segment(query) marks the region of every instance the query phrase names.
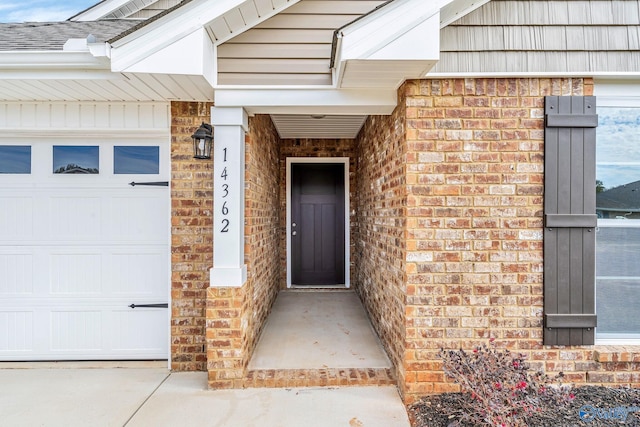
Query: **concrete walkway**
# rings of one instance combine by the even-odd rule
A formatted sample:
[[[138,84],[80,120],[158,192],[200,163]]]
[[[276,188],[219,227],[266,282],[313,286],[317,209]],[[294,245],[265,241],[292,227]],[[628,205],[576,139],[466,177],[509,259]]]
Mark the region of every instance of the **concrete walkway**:
[[[0,363],[0,426],[124,426],[267,427],[409,427],[408,417],[395,387],[291,388],[283,389],[207,390],[206,373],[170,373],[166,368],[152,367],[117,368],[113,367],[88,368],[81,363],[68,365],[61,364],[18,364]]]

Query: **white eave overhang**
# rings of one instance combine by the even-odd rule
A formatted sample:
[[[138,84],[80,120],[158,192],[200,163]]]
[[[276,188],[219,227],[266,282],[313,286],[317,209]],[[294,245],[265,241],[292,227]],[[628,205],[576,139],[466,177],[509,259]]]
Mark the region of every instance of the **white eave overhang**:
[[[381,8],[338,30],[335,41],[335,52],[333,60],[335,85],[340,88],[396,88],[406,79],[423,77],[439,61],[440,45],[440,9],[453,1],[451,0],[439,0],[428,2],[421,0],[396,0]]]
[[[211,85],[215,87],[215,52],[216,46],[266,20],[301,0],[279,0],[268,3],[273,5],[267,10],[260,11],[253,0],[219,0],[215,2],[209,2],[205,0],[194,0],[180,7],[178,11],[163,16],[111,44],[112,70],[120,72],[167,74],[202,75]]]

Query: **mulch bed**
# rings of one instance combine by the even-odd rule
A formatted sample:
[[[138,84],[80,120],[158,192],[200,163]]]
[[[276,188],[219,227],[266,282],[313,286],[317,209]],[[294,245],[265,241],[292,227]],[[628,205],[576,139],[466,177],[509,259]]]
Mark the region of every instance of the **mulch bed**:
[[[563,427],[586,426],[592,427],[607,426],[633,426],[640,427],[640,409],[634,412],[629,412],[625,421],[613,419],[603,419],[604,414],[596,415],[590,420],[586,419],[588,413],[593,413],[587,406],[603,410],[612,410],[619,407],[632,408],[640,408],[640,389],[618,388],[613,388],[597,386],[583,386],[574,388],[575,399],[565,408],[551,407],[543,408],[543,411],[527,418],[527,425],[531,427]],[[446,393],[440,395],[428,396],[409,407],[409,416],[411,420],[412,427],[448,427],[453,424],[462,427],[476,427],[469,424],[456,424],[460,413],[460,401],[463,396],[459,393]],[[580,414],[582,407],[588,411],[583,419]]]

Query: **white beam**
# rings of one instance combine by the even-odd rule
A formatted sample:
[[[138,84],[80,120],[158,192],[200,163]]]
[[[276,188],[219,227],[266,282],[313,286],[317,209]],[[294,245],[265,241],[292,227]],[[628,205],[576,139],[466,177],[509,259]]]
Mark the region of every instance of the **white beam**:
[[[217,106],[212,108],[211,113],[214,130],[214,216],[213,232],[214,248],[214,265],[210,272],[210,287],[240,287],[247,281],[247,267],[244,263],[244,229],[245,223],[244,206],[245,140],[245,133],[248,129],[248,118],[246,112],[241,108],[222,108]]]
[[[244,107],[249,114],[310,114],[355,115],[382,115],[391,114],[397,105],[397,92],[395,88],[378,90],[362,89],[347,90],[307,88],[301,89],[216,89],[215,94],[215,105],[219,107]]]

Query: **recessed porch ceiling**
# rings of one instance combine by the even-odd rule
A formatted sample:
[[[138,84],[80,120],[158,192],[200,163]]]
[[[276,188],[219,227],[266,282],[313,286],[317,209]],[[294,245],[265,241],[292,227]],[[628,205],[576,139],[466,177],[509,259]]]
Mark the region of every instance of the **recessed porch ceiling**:
[[[320,138],[325,139],[354,139],[357,135],[362,127],[367,116],[347,115],[296,115],[274,114],[271,118],[281,138],[286,139],[316,139]]]

